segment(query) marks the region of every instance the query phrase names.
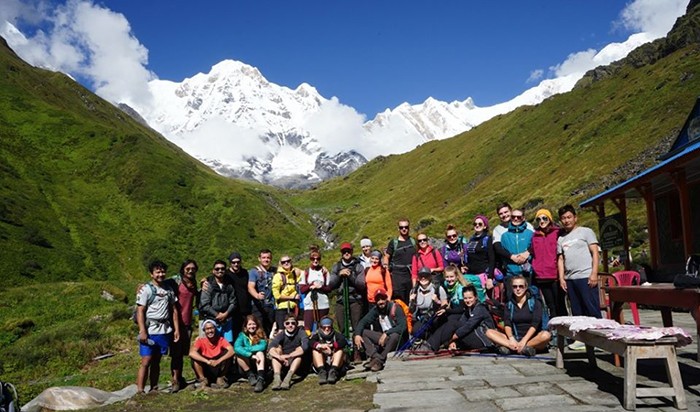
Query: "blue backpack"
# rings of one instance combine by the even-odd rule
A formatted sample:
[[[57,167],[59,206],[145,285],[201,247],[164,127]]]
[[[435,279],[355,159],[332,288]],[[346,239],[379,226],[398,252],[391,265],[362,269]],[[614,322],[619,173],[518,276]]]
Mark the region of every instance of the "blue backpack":
[[[527,304],[531,314],[534,310],[536,301],[540,302],[542,309],[542,330],[546,330],[548,325],[549,319],[549,315],[548,308],[543,301],[542,296],[539,290],[536,286],[532,285],[528,287],[528,295]],[[515,307],[515,303],[511,300],[509,300],[506,305],[507,305],[507,310],[509,311],[511,320],[513,318]],[[516,340],[520,340],[520,337],[518,335],[517,328],[513,328],[513,332]]]

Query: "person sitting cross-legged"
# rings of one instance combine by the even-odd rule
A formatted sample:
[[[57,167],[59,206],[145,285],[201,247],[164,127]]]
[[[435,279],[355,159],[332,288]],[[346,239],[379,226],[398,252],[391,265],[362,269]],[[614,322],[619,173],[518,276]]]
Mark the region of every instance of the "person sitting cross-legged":
[[[233,348],[229,342],[219,334],[215,321],[209,319],[204,321],[202,326],[205,336],[197,338],[191,348],[189,354],[195,374],[202,387],[222,388],[227,386],[226,375],[230,366],[234,353]]]
[[[364,346],[369,362],[366,367],[375,372],[382,370],[386,361],[388,353],[395,349],[407,330],[406,316],[401,308],[396,306],[397,304],[388,300],[388,296],[386,290],[380,288],[375,291],[375,298],[376,306],[372,307],[368,313],[361,319],[354,333],[353,341],[357,348]],[[377,320],[382,331],[370,330],[369,326],[375,323]]]
[[[264,391],[265,377],[265,351],[267,347],[266,334],[259,319],[254,315],[248,315],[245,319],[243,331],[237,337],[234,348],[235,350],[237,363],[242,373],[247,374],[248,380],[256,393]]]
[[[551,333],[543,329],[543,306],[540,300],[532,296],[528,288],[528,282],[523,276],[517,275],[512,278],[512,289],[513,293],[512,300],[507,303],[504,318],[505,330],[504,334],[495,329],[489,329],[486,334],[490,341],[497,345],[499,353],[505,355],[512,353],[522,354],[529,357],[535,355],[538,350],[546,350],[551,337]]]
[[[303,328],[299,328],[297,320],[294,314],[288,314],[283,322],[283,331],[279,332],[271,341],[269,346],[268,355],[270,357],[274,374],[272,386],[272,390],[289,390],[291,385],[291,380],[294,374],[301,366],[304,353],[308,350],[309,343],[307,335]],[[283,369],[289,369],[283,380],[281,376]]]
[[[340,376],[340,369],[344,363],[345,357],[344,349],[347,345],[347,341],[344,335],[333,328],[333,320],[328,316],[321,318],[319,328],[313,333],[310,339],[310,343],[312,350],[312,358],[314,367],[317,371],[320,385],[328,383],[335,384]]]
[[[473,284],[469,284],[462,289],[463,298],[464,314],[456,321],[449,322],[442,325],[430,338],[424,348],[429,351],[433,351],[437,350],[442,346],[446,344],[449,350],[482,350],[493,347],[493,343],[486,337],[486,331],[495,327],[494,322],[486,306],[478,300],[478,293],[476,288]]]

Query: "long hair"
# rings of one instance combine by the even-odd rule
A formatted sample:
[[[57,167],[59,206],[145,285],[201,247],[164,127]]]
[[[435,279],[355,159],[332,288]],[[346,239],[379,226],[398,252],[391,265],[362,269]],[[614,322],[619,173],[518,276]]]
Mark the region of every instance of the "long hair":
[[[245,319],[244,328],[246,335],[248,335],[247,326],[248,322],[253,321],[257,326],[255,333],[251,336],[249,336],[253,345],[258,344],[261,340],[265,340],[266,335],[260,321],[256,316],[252,315],[247,315]]]

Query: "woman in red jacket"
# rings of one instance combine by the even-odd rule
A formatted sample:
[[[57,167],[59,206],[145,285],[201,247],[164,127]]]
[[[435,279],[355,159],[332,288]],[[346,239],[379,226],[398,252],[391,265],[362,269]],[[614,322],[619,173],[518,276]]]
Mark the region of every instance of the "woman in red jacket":
[[[418,247],[416,254],[412,257],[411,274],[413,288],[415,288],[418,281],[418,272],[424,267],[429,268],[433,276],[433,283],[442,285],[444,268],[443,260],[441,254],[430,245],[428,236],[424,233],[419,233],[416,237]]]
[[[565,301],[566,294],[560,286],[558,281],[557,264],[557,241],[560,229],[553,221],[551,213],[546,209],[541,209],[536,212],[535,229],[531,244],[533,282],[541,291],[550,314],[550,318],[557,316],[567,316],[567,311]]]

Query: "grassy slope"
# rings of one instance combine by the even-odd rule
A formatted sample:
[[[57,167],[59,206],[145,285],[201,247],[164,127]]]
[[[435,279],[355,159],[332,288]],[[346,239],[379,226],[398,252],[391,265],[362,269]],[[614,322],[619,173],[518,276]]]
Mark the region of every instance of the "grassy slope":
[[[156,257],[169,263],[173,273],[184,258],[197,258],[205,272],[214,259],[226,257],[232,249],[238,249],[250,265],[261,247],[293,253],[301,252],[313,239],[313,227],[308,216],[288,204],[283,193],[271,188],[220,177],[151,130],[144,127],[65,76],[30,67],[15,56],[4,44],[0,44],[0,259],[3,263],[3,280],[0,291],[0,379],[19,383],[25,401],[62,377],[75,374],[93,356],[134,346],[128,301],[133,304],[133,285],[146,279],[145,263]],[[111,303],[100,298],[104,289],[118,298]],[[126,380],[112,383],[119,387],[133,380],[133,375]]]
[[[534,107],[522,107],[508,114],[496,117],[472,130],[447,140],[429,142],[406,154],[376,159],[349,176],[324,183],[314,190],[295,197],[295,204],[326,214],[337,220],[336,229],[342,240],[357,240],[363,235],[382,240],[395,233],[395,220],[405,214],[418,226],[425,226],[430,234],[440,236],[445,225],[452,221],[466,231],[469,219],[478,212],[496,219],[494,208],[499,202],[507,201],[515,206],[526,206],[531,216],[541,206],[554,210],[566,202],[578,202],[604,189],[601,178],[679,130],[700,91],[700,54],[696,45],[674,53],[653,65],[637,69],[624,67],[617,75],[562,95],[557,95]],[[634,203],[632,213],[633,225],[640,226],[644,220],[639,205]],[[592,214],[584,214],[584,223],[594,224]],[[649,166],[655,159],[646,159]]]

